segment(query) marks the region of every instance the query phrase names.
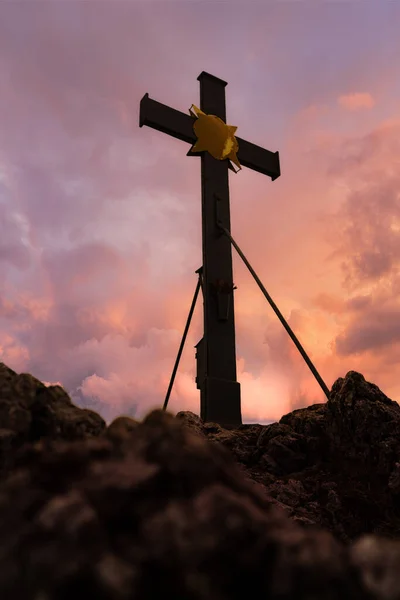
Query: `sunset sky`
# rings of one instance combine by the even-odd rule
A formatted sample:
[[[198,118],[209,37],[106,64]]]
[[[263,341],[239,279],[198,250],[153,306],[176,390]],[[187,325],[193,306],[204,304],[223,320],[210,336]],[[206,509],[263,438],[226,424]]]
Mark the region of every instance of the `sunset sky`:
[[[28,372],[46,383],[61,383],[77,404],[97,410],[108,421],[122,413],[142,418],[150,409],[162,406],[196,285],[196,270],[201,264],[201,208],[200,159],[186,157],[189,145],[147,127],[139,128],[139,104],[143,94],[188,114],[191,104],[199,105],[199,74],[204,70],[226,81],[227,123],[238,127],[237,136],[280,153],[282,176],[275,181],[248,169],[229,174],[232,234],[312,359],[328,387],[350,370],[357,370],[394,400],[400,399],[400,2],[380,0],[339,2],[242,1],[34,1],[0,2],[0,360],[17,372]],[[241,385],[244,422],[277,420],[290,410],[325,400],[324,395],[248,271],[233,250],[238,374]],[[195,346],[202,336],[202,303],[199,299],[169,404],[170,411],[199,410],[199,394],[195,384]]]

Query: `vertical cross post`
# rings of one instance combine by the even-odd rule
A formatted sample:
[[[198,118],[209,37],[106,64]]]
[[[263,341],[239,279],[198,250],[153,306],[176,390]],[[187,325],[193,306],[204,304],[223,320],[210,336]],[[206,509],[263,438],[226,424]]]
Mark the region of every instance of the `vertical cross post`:
[[[238,425],[242,423],[241,410],[240,385],[237,380],[233,288],[232,250],[230,240],[222,235],[217,226],[217,217],[230,232],[230,216],[228,166],[228,161],[217,160],[207,152],[201,154],[202,216],[204,326],[204,343],[200,348],[204,352],[205,376],[200,392],[202,419],[226,425]],[[200,86],[200,108],[204,113],[214,115],[226,122],[225,82],[204,72],[199,76]]]

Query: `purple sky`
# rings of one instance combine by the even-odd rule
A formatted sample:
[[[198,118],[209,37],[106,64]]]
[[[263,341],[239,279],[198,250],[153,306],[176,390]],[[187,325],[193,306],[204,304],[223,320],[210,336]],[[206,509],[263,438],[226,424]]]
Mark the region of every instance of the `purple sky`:
[[[400,384],[396,376],[400,350],[400,61],[400,4],[396,2],[171,2],[86,1],[0,2],[0,360],[18,372],[29,372],[47,383],[60,382],[79,404],[95,408],[108,420],[122,413],[140,416],[163,402],[196,284],[195,270],[201,265],[200,160],[186,157],[187,144],[138,124],[139,102],[144,94],[184,112],[199,101],[198,75],[204,70],[227,81],[227,122],[238,127],[237,136],[280,153],[282,176],[276,181],[247,169],[230,175],[232,234],[312,358],[328,386],[351,369],[359,370],[393,399],[400,397]],[[234,252],[238,377],[241,383],[244,421],[276,420],[294,408],[323,401],[325,397],[248,272]],[[199,410],[199,397],[195,382],[194,346],[202,336],[201,302],[198,304],[169,405],[171,410]]]

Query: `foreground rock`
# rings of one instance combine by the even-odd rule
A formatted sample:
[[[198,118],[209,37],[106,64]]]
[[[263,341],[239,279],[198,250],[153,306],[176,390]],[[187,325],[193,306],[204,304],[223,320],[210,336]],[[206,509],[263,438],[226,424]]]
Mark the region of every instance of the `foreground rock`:
[[[389,399],[374,385],[367,382],[361,374],[350,371],[345,378],[338,379],[333,386],[330,399],[327,403],[296,410],[284,416],[279,422],[266,426],[245,426],[233,431],[222,430],[217,424],[204,424],[194,413],[178,413],[177,418],[211,441],[220,443],[230,450],[236,460],[253,480],[261,483],[277,505],[281,506],[291,518],[309,526],[318,525],[332,531],[341,541],[348,542],[365,533],[371,533],[400,538],[400,405]]]
[[[106,425],[103,419],[94,411],[79,408],[74,405],[66,392],[59,386],[46,386],[30,374],[17,374],[0,361],[0,477],[12,469],[16,451],[26,443],[32,443],[43,438],[50,439],[78,440],[100,435],[105,429]]]
[[[5,600],[124,599],[150,599],[166,595],[182,600],[232,600],[255,595],[273,600],[306,599],[400,600],[400,542],[369,535],[351,543],[357,534],[383,531],[396,538],[398,530],[397,502],[400,455],[398,451],[400,408],[360,375],[352,372],[334,384],[330,402],[290,413],[271,426],[245,426],[235,431],[226,431],[213,424],[205,424],[192,413],[179,413],[176,418],[157,410],[140,423],[126,417],[117,418],[107,429],[98,414],[75,407],[62,389],[47,388],[29,375],[18,375],[0,363],[0,426],[13,444],[4,444],[0,486],[0,598]]]
[[[352,565],[349,551],[343,547],[327,532],[306,530],[297,525],[269,502],[261,488],[245,478],[225,449],[211,445],[182,426],[171,416],[158,410],[137,426],[131,438],[112,442],[104,438],[71,443],[43,442],[26,448],[20,456],[16,471],[0,487],[0,598],[10,600],[85,598],[118,599],[151,599],[165,596],[184,599],[231,600],[247,597],[252,589],[261,597],[275,599],[290,598],[367,599],[368,595],[360,582],[361,576]]]

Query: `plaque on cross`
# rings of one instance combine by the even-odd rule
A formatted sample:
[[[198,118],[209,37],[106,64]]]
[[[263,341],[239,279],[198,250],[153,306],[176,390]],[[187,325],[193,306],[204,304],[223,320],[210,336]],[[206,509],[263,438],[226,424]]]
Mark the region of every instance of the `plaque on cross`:
[[[203,259],[202,284],[204,307],[204,335],[197,347],[197,356],[201,366],[196,379],[201,395],[201,418],[207,422],[215,422],[225,426],[238,426],[242,424],[240,386],[237,381],[234,312],[232,254],[230,240],[222,235],[218,223],[230,232],[230,218],[228,168],[234,171],[233,162],[239,169],[244,166],[269,176],[273,181],[280,176],[279,153],[269,151],[235,136],[236,127],[226,124],[225,82],[203,71],[197,79],[200,83],[200,109],[193,105],[186,114],[151,99],[147,93],[141,100],[139,126],[145,125],[191,144],[187,156],[201,156],[202,220],[202,247]]]

